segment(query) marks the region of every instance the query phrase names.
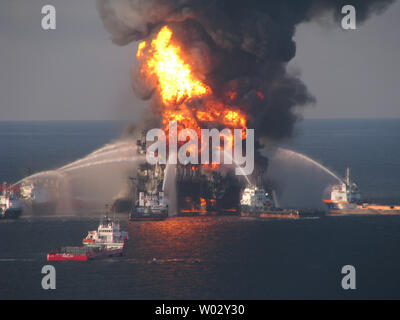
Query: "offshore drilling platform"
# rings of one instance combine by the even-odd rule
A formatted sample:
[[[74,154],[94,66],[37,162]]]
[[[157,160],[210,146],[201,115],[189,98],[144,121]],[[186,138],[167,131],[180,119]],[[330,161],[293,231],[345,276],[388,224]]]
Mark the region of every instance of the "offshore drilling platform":
[[[181,164],[173,165],[158,164],[152,165],[146,163],[139,166],[135,176],[130,177],[129,190],[125,197],[116,199],[111,208],[118,212],[131,211],[131,220],[150,219],[161,219],[171,215],[179,215],[183,216],[200,215],[235,214],[239,212],[239,201],[241,191],[245,185],[233,172],[222,172],[206,165]],[[137,141],[137,152],[141,155],[145,154],[147,146],[144,131]],[[166,182],[168,170],[172,170],[174,186],[167,186]],[[169,187],[177,189],[174,193],[170,193]]]
[[[237,99],[238,93],[233,88],[216,94],[213,88],[193,70],[195,60],[184,51],[183,42],[178,41],[179,35],[185,36],[170,26],[164,26],[153,37],[151,41],[143,41],[139,44],[136,56],[138,60],[138,71],[137,84],[142,83],[144,91],[153,92],[152,107],[152,114],[148,114],[151,119],[142,123],[142,129],[154,128],[153,124],[157,124],[169,138],[174,129],[177,137],[187,128],[197,133],[197,137],[201,136],[202,129],[228,129],[231,133],[235,129],[243,130],[244,134],[239,139],[245,139],[247,127],[247,107]],[[214,164],[185,164],[179,163],[175,165],[143,165],[132,178],[130,188],[133,218],[145,215],[161,214],[167,206],[171,214],[186,215],[228,213],[237,213],[239,205],[240,192],[243,187],[242,182],[231,172]],[[166,190],[166,178],[172,169],[173,171],[175,193],[171,194],[170,190]],[[143,154],[147,151],[143,133],[137,144],[139,154]],[[233,138],[226,140],[224,136],[224,143],[233,146]],[[265,98],[260,91],[255,98],[259,100]],[[177,123],[177,129],[170,127],[170,123]],[[120,198],[115,204],[125,203]],[[180,141],[177,145],[182,146],[184,142]],[[170,194],[165,198],[165,192]],[[171,143],[167,137],[167,144]]]

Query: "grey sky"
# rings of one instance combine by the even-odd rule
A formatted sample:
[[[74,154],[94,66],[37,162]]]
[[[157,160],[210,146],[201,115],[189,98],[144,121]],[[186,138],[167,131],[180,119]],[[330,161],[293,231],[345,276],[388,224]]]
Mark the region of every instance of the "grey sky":
[[[97,14],[94,0],[47,0],[6,0],[0,2],[0,120],[88,120],[137,119],[147,104],[136,99],[130,87],[129,70],[135,58],[136,43],[121,48],[112,44]],[[398,59],[400,55],[400,35],[399,30],[400,2],[396,2],[384,14],[373,17],[355,31],[343,31],[337,23],[330,27],[316,22],[299,26],[296,37],[297,47],[297,56],[290,64],[290,68],[301,71],[302,78],[317,99],[317,105],[308,107],[304,113],[305,117],[400,117],[400,92],[399,88],[400,66]],[[41,27],[41,7],[46,4],[54,4],[57,11],[57,30],[44,32]]]

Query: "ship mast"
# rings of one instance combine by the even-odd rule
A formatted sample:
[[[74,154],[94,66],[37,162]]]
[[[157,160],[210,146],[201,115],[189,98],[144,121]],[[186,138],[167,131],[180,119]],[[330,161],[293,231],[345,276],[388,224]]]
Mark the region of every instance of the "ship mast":
[[[347,167],[346,170],[346,183],[349,187],[350,185],[350,167]]]

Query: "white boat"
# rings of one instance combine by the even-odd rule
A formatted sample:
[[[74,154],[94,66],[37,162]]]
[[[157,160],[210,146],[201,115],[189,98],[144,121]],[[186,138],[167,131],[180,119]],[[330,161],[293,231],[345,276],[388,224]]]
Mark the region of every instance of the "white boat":
[[[104,247],[105,250],[123,249],[125,244],[126,240],[128,240],[128,233],[120,230],[120,226],[119,222],[111,219],[106,216],[101,220],[97,230],[89,231],[87,236],[82,241],[83,245],[89,247]]]
[[[19,197],[19,187],[10,186],[5,183],[0,186],[0,218],[18,218],[22,212],[22,208],[21,203]]]

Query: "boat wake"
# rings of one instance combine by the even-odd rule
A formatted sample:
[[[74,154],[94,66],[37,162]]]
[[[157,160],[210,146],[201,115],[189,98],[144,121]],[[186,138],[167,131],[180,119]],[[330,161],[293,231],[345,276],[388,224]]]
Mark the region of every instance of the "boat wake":
[[[126,259],[126,261],[132,264],[166,264],[174,263],[191,264],[195,264],[200,263],[203,261],[201,259],[195,258],[177,258],[161,259],[153,258],[148,260],[142,259]]]
[[[27,258],[0,258],[0,262],[30,262],[35,261],[35,259]]]

